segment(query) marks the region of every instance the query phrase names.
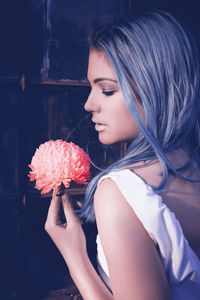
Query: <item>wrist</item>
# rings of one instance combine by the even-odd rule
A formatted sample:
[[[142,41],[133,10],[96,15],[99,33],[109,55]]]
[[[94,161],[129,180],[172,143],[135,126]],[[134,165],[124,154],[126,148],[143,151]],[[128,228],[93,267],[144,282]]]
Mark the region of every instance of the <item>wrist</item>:
[[[77,269],[79,269],[81,272],[81,269],[85,269],[90,263],[90,261],[87,252],[84,252],[82,251],[78,253],[73,253],[69,255],[69,252],[68,255],[64,256],[65,261],[66,261],[70,274],[72,275],[74,269],[77,273]]]

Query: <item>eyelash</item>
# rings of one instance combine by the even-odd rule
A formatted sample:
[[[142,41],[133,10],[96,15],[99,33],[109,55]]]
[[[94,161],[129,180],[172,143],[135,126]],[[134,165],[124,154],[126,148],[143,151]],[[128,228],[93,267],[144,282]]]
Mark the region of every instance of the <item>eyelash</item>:
[[[111,95],[115,94],[116,91],[115,90],[111,90],[109,91],[102,91],[102,93],[106,96],[113,96]]]

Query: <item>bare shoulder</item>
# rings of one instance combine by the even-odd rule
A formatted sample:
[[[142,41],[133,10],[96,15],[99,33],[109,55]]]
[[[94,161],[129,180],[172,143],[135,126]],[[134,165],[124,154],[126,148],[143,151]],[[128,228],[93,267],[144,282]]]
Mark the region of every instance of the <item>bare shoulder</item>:
[[[99,225],[99,230],[102,235],[113,234],[117,227],[116,235],[120,234],[121,231],[125,231],[133,234],[138,236],[148,241],[152,244],[152,242],[148,234],[144,228],[143,225],[138,218],[133,209],[126,200],[115,182],[110,178],[106,178],[101,181],[96,190],[94,197],[94,204],[96,217],[97,221],[97,225]],[[106,231],[103,230],[106,229]]]
[[[113,180],[110,178],[106,178],[101,181],[96,190],[94,197],[94,201],[95,211],[96,215],[100,218],[104,217],[109,216],[109,220],[111,221],[112,217],[117,219],[119,218],[121,219],[123,215],[121,214],[126,214],[130,213],[132,215],[133,213],[131,208],[126,201],[120,190]]]

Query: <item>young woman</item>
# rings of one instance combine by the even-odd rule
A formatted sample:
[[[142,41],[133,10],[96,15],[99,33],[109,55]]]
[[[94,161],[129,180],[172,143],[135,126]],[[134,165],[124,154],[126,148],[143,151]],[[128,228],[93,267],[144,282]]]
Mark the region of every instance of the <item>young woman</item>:
[[[71,275],[84,299],[91,300],[121,299],[152,300],[186,299],[195,300],[200,299],[200,154],[199,105],[200,101],[199,62],[198,52],[192,38],[172,16],[164,12],[151,12],[135,19],[123,20],[98,32],[91,41],[88,71],[88,79],[91,85],[91,92],[85,106],[86,111],[90,112],[101,143],[109,145],[121,141],[129,141],[130,145],[124,157],[104,170],[89,183],[83,205],[78,215],[89,221],[96,221],[98,230],[97,243],[99,272],[96,272],[88,258],[85,239],[79,219],[75,214],[66,193],[60,196],[58,191],[53,195],[45,227],[66,261]],[[68,222],[63,224],[59,221],[58,213],[61,202]]]

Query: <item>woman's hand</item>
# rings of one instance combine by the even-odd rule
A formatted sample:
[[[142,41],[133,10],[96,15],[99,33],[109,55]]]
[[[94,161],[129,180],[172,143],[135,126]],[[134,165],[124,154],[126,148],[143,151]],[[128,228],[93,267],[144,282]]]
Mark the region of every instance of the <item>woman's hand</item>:
[[[67,192],[59,194],[61,189],[56,189],[53,193],[52,199],[50,205],[47,218],[45,225],[45,229],[59,250],[63,256],[67,264],[69,264],[81,256],[83,256],[87,253],[86,246],[86,241],[84,233],[80,221],[73,211],[73,208]],[[66,219],[66,223],[62,223],[59,216],[60,206],[62,205],[64,213]]]
[[[71,276],[73,280],[80,292],[84,300],[113,300],[113,296],[101,280],[90,261],[87,254],[86,245],[86,241],[84,233],[82,229],[81,223],[77,216],[74,214],[72,205],[68,195],[66,192],[62,195],[56,195],[60,192],[57,189],[53,194],[49,209],[45,227],[46,230],[63,256],[66,262]],[[66,223],[61,222],[59,215],[60,207],[62,204],[63,209],[66,220]]]

